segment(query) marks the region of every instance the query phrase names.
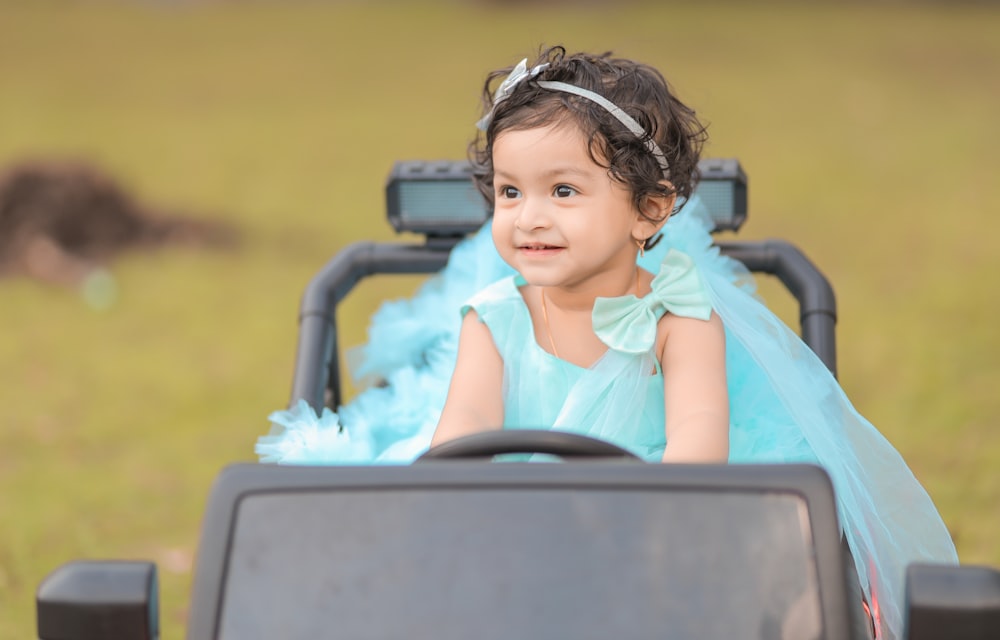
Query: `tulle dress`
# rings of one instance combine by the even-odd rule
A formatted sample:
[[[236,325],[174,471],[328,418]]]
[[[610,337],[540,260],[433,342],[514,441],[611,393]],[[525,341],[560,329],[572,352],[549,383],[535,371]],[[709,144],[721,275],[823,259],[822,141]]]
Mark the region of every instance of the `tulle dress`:
[[[503,388],[504,428],[542,428],[573,432],[612,442],[651,462],[659,462],[666,446],[663,373],[653,353],[659,318],[666,312],[707,320],[712,310],[705,288],[701,284],[693,260],[673,249],[668,252],[651,284],[652,292],[641,299],[631,295],[613,299],[598,299],[594,314],[595,333],[610,348],[590,367],[581,367],[550,354],[537,344],[533,324],[519,288],[527,283],[518,275],[506,277],[475,295],[462,309],[475,309],[480,320],[486,324],[504,363],[518,363],[514,366],[505,366]]]
[[[456,247],[447,265],[409,300],[387,303],[373,316],[368,344],[351,355],[356,378],[379,381],[334,413],[327,409],[319,416],[305,403],[271,415],[272,433],[258,439],[256,450],[262,462],[290,464],[408,463],[427,448],[443,406],[455,361],[462,313],[473,307],[490,330],[505,365],[505,427],[564,429],[608,440],[650,461],[658,461],[665,447],[662,376],[651,353],[656,321],[664,311],[699,318],[714,309],[725,325],[730,411],[730,463],[806,462],[822,465],[833,479],[843,534],[853,552],[857,572],[883,637],[899,637],[902,632],[905,567],[912,562],[957,562],[955,545],[929,497],[895,449],[850,403],[837,382],[821,360],[754,295],[752,278],[740,262],[721,255],[710,236],[712,223],[696,196],[664,226],[664,240],[638,262],[655,275],[651,293],[641,299],[629,295],[595,306],[595,331],[610,349],[588,370],[554,358],[536,344],[528,312],[517,288],[521,281],[498,256],[486,227]]]

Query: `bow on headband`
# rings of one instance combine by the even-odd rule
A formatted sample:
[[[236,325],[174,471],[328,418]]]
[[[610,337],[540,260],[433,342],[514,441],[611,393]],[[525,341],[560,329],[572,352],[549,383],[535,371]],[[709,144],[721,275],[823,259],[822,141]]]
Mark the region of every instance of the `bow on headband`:
[[[477,128],[482,131],[486,131],[493,117],[497,105],[507,98],[520,83],[526,79],[533,78],[539,75],[543,70],[549,66],[549,63],[545,63],[535,66],[529,71],[527,68],[527,58],[523,58],[514,68],[497,89],[494,95],[492,108],[485,116],[476,123]]]

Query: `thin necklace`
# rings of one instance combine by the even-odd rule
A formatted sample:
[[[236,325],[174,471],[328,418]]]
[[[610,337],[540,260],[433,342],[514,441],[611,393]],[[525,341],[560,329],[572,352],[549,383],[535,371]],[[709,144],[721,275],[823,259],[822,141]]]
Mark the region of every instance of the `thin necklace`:
[[[554,342],[553,335],[550,326],[545,294],[544,287],[539,287],[543,320],[552,353],[555,357],[561,359]],[[635,290],[635,297],[639,297],[639,266],[636,267]]]
[[[561,359],[555,345],[549,322],[547,309],[545,292],[543,287],[540,287],[541,303],[542,312],[543,316],[543,320],[551,349],[554,356]]]

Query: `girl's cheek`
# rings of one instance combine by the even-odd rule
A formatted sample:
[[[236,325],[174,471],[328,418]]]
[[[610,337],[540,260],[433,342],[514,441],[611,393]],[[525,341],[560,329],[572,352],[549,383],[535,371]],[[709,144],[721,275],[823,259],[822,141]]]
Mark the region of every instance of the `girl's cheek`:
[[[501,216],[498,217],[497,213],[495,210],[491,227],[491,235],[495,245],[500,246],[502,237],[505,233],[505,228],[508,226]]]

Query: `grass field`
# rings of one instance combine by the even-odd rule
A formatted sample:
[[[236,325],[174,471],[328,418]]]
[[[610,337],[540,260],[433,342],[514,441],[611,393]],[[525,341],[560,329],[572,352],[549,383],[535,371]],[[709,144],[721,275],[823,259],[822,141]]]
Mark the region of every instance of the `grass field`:
[[[161,566],[163,638],[181,638],[200,518],[210,483],[222,465],[253,459],[253,440],[267,430],[266,414],[287,402],[294,353],[298,299],[311,274],[341,247],[358,239],[392,237],[382,217],[384,180],[394,158],[461,158],[477,115],[479,88],[486,71],[533,54],[541,43],[615,52],[655,64],[711,124],[710,156],[739,156],[750,175],[751,215],[744,238],[780,236],[796,241],[824,270],[838,289],[840,374],[850,397],[901,451],[941,509],[965,562],[1000,565],[1000,350],[998,278],[1000,95],[1000,10],[987,6],[792,3],[780,4],[610,3],[368,2],[51,2],[0,2],[0,168],[26,158],[82,158],[104,168],[150,204],[172,205],[240,226],[244,242],[232,251],[177,249],[129,255],[112,265],[121,296],[107,311],[94,311],[74,292],[25,280],[0,280],[0,589],[0,639],[34,637],[33,590],[50,569],[72,558],[149,558]],[[342,315],[347,343],[363,340],[365,320],[380,298],[403,294],[413,281],[375,281],[351,296]]]

